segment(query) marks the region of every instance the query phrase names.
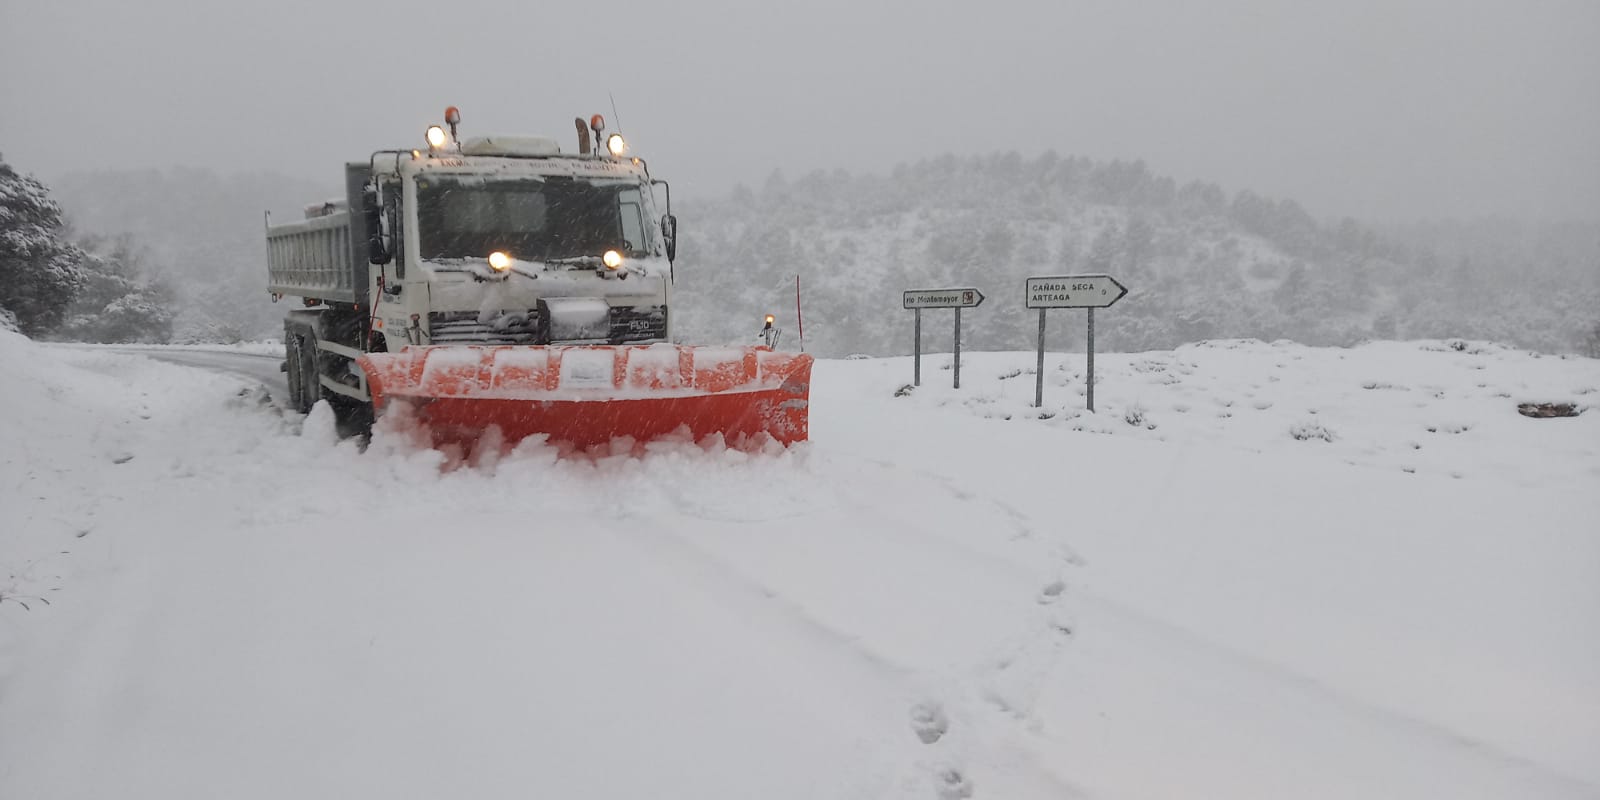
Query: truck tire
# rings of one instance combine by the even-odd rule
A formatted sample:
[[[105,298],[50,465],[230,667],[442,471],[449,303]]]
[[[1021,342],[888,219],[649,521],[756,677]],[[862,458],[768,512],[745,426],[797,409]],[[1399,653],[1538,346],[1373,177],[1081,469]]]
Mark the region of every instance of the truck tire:
[[[329,390],[321,381],[323,374],[335,381],[347,380],[350,361],[344,356],[319,349],[319,340],[360,349],[364,319],[351,313],[328,309],[315,311],[292,311],[285,323],[286,364],[291,408],[299,413],[309,413],[319,400],[326,401],[334,413],[340,436],[362,435],[369,432],[374,420],[373,405]]]
[[[320,389],[315,366],[315,341],[304,335],[296,335],[291,338],[290,353],[291,407],[298,413],[309,413],[320,393]]]
[[[288,408],[298,411],[299,407],[300,383],[300,372],[298,352],[298,347],[294,336],[286,331],[284,338],[285,352],[284,370],[287,387],[287,396],[284,403]]]
[[[322,394],[317,368],[316,336],[310,326],[290,321],[285,324],[286,372],[289,408],[298,413],[308,413]]]

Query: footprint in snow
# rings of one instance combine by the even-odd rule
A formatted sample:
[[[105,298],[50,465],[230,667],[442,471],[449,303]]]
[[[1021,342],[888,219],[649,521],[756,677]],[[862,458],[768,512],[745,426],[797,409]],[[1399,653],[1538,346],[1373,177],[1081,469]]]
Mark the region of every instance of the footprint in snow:
[[[1059,600],[1065,588],[1064,582],[1058,580],[1052,582],[1041,589],[1039,594],[1036,599],[1039,604],[1044,605],[1051,604]]]
[[[973,784],[960,771],[952,767],[944,766],[936,770],[935,778],[938,788],[938,800],[965,800],[973,796]]]
[[[934,702],[915,704],[910,711],[910,718],[913,731],[924,744],[935,744],[949,730],[949,722],[940,705]]]

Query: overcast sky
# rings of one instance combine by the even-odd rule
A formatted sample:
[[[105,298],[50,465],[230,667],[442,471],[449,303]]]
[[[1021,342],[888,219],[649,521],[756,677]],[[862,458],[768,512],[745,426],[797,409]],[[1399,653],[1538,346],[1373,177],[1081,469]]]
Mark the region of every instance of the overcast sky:
[[[758,186],[775,167],[793,179],[816,168],[885,171],[895,162],[944,153],[1043,152],[1144,160],[1158,173],[1295,198],[1318,216],[1350,215],[1373,220],[1501,214],[1535,218],[1600,218],[1600,0],[1319,0],[1310,3],[1257,0],[976,0],[916,3],[828,0],[780,3],[683,0],[580,2],[521,0],[193,2],[189,0],[0,0],[0,156],[43,179],[76,169],[187,164],[227,171],[269,168],[337,186],[339,165],[380,148],[420,146],[423,131],[451,103],[462,108],[464,136],[491,132],[552,134],[571,147],[573,116],[609,111],[610,91],[635,150],[683,192],[723,192],[738,181]]]

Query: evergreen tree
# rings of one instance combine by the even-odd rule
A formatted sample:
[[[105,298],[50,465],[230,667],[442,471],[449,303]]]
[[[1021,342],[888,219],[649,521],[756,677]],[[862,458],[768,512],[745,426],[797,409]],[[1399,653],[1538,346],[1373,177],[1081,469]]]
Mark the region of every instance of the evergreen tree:
[[[35,335],[49,331],[60,322],[67,308],[85,284],[84,252],[64,239],[61,209],[50,197],[46,186],[30,176],[20,175],[0,158],[0,309],[6,310],[23,334]]]

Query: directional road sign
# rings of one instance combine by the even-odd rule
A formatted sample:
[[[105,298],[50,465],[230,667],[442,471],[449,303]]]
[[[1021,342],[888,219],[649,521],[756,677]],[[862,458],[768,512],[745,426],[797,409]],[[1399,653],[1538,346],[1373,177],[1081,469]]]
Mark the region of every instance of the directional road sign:
[[[903,308],[912,310],[946,308],[972,308],[980,305],[986,297],[976,288],[950,288],[948,289],[931,289],[909,290],[903,292]]]
[[[1043,277],[1031,277],[1026,280],[1026,307],[1042,309],[1055,308],[1102,308],[1111,306],[1127,293],[1127,289],[1109,275],[1093,274]]]

